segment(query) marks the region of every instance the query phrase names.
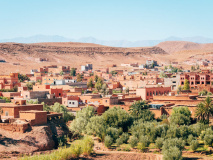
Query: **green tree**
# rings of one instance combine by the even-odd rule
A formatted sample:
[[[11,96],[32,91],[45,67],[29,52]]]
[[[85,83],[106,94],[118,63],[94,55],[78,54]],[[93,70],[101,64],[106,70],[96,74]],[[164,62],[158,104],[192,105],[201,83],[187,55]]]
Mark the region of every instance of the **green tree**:
[[[98,82],[99,77],[96,75],[95,74],[95,79],[94,77],[95,82]]]
[[[163,72],[161,72],[159,76],[161,78],[167,78],[168,76]]]
[[[19,73],[18,76],[19,81],[22,82],[26,80],[29,81],[30,80],[26,75],[22,74]]]
[[[125,90],[126,94],[129,94],[129,88],[128,86]]]
[[[191,66],[191,71],[195,71],[195,69],[196,71],[195,66]]]
[[[124,110],[120,108],[114,107],[112,108],[111,108],[105,112],[104,112],[102,116],[104,121],[106,125],[111,127],[118,128],[122,128],[124,132],[128,130],[128,127],[130,127],[133,121],[131,116]]]
[[[43,82],[39,79],[38,78],[37,83],[41,84]]]
[[[93,88],[93,80],[94,79],[90,78],[88,83],[87,84],[88,89],[89,88]]]
[[[35,85],[35,82],[28,82],[27,81],[26,86],[28,90],[32,90],[33,89],[33,85]]]
[[[76,76],[76,69],[74,68],[72,68],[70,72],[71,77],[72,76]]]
[[[181,125],[186,124],[186,125],[190,124],[191,120],[190,121],[191,113],[188,108],[189,107],[174,107],[172,111],[172,115],[170,117],[170,122],[176,124]]]
[[[190,147],[194,152],[199,146],[198,140],[192,140],[190,144]]]
[[[210,115],[213,115],[213,105],[212,100],[208,95],[205,100],[197,105],[196,113],[195,115],[200,121],[205,123],[205,122],[209,123],[209,119]]]
[[[110,148],[111,147],[113,143],[113,139],[108,135],[107,135],[104,140],[104,145],[108,148]]]
[[[64,121],[67,122],[74,119],[74,117],[73,113],[69,112],[69,111],[66,106],[59,104],[61,103],[56,102],[56,103],[53,104],[55,105],[50,106],[50,111],[57,112],[58,113],[62,113]]]
[[[150,110],[149,112],[149,108],[148,110],[149,106],[146,101],[137,101],[131,105],[129,109],[129,111],[130,115],[131,115],[136,119],[144,118],[142,119],[146,120],[152,120],[154,119],[154,115]]]
[[[87,133],[86,132],[86,127],[89,122],[90,122],[90,118],[94,116],[95,112],[94,108],[91,106],[89,106],[82,109],[83,110],[78,111],[76,117],[70,125],[70,130],[75,134]]]
[[[183,89],[181,85],[179,86],[178,86],[177,91],[178,95],[182,90]]]
[[[164,140],[164,138],[162,138],[158,137],[155,142],[155,145],[157,149],[162,149],[163,144]]]
[[[101,88],[101,93],[103,93],[104,97],[107,93],[107,87],[106,83],[104,83]]]
[[[182,160],[182,152],[178,149],[179,148],[175,146],[171,146],[171,147],[164,151],[163,154],[163,160]]]
[[[98,91],[98,93],[101,89],[103,84],[103,82],[101,78],[98,78],[98,80],[95,85],[95,87]]]
[[[83,74],[78,74],[77,77],[77,82],[82,82],[83,78]]]
[[[59,73],[61,76],[65,74],[64,73],[63,71],[59,71],[61,72]]]
[[[132,136],[130,139],[130,142],[129,142],[132,148],[136,147],[138,143],[138,138],[136,136]]]
[[[189,90],[190,89],[189,82],[186,78],[185,80],[183,90]]]
[[[119,72],[115,71],[111,71],[110,73],[114,76],[115,75]]]

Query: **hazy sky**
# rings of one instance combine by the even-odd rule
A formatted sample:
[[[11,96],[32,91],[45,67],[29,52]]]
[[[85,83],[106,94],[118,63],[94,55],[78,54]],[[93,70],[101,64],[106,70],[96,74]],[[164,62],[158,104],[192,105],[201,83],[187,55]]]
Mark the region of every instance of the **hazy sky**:
[[[78,38],[91,36],[99,39],[108,40],[119,40],[123,39],[128,40],[144,40],[163,39],[172,36],[184,37],[201,36],[213,38],[213,0],[0,0],[0,39],[3,39],[19,37],[26,37],[39,34],[48,35],[58,35],[70,38]]]

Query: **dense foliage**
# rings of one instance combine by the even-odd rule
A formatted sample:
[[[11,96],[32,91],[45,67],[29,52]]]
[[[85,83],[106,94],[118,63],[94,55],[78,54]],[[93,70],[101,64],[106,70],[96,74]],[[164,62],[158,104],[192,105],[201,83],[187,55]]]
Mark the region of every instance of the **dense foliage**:
[[[64,107],[66,106],[60,104],[60,103],[57,102],[53,105],[49,106],[43,103],[42,102],[43,106],[43,110],[46,111],[50,112],[49,111],[60,113],[62,113],[64,121],[67,122],[74,119],[74,115],[70,112],[68,111],[67,107]]]
[[[138,101],[133,104],[130,108],[129,112],[117,107],[111,108],[100,116],[95,115],[93,107],[89,107],[85,108],[77,114],[76,118],[71,124],[71,131],[78,134],[84,134],[93,135],[99,138],[100,141],[104,142],[105,146],[109,148],[113,146],[117,146],[118,147],[125,143],[132,147],[144,152],[152,145],[157,149],[162,150],[164,160],[176,160],[182,159],[182,152],[186,146],[192,151],[196,151],[200,145],[199,140],[203,141],[205,145],[212,146],[213,142],[213,131],[211,127],[203,123],[192,124],[191,117],[191,113],[187,107],[175,107],[173,108],[171,116],[162,115],[158,120],[154,119],[154,114],[149,111],[149,107],[146,101]],[[207,106],[210,106],[207,98],[206,103],[202,102]]]

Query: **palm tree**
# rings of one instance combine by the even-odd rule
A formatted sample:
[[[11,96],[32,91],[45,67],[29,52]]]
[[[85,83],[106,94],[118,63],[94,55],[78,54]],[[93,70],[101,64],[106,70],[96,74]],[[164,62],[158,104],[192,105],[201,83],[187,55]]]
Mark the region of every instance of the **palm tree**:
[[[207,96],[204,102],[204,105],[207,111],[206,115],[207,113],[207,119],[209,123],[209,119],[210,115],[213,115],[213,106],[212,99],[208,96]]]
[[[197,107],[195,114],[195,115],[198,119],[199,120],[203,122],[205,121],[206,110],[204,106],[204,103],[202,102],[198,104]]]
[[[131,105],[129,109],[130,115],[131,115],[136,118],[139,118],[140,116],[144,111],[144,110],[149,108],[149,106],[146,101],[137,101]]]
[[[197,108],[195,116],[199,118],[198,119],[204,122],[206,120],[209,124],[209,119],[210,115],[213,115],[213,105],[212,100],[208,95],[205,100],[197,105]]]

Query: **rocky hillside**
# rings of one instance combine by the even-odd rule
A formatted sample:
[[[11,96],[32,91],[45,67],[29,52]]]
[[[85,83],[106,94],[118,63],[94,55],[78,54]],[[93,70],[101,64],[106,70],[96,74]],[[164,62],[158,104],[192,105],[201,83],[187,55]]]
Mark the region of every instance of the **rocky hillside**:
[[[13,154],[17,155],[21,153],[31,153],[41,151],[50,150],[56,148],[58,144],[58,140],[57,137],[60,137],[64,135],[68,135],[69,132],[65,124],[62,120],[60,121],[53,120],[49,122],[47,123],[49,124],[42,126],[33,126],[32,129],[27,130],[25,133],[23,133],[8,131],[1,129],[0,130],[0,159],[6,155],[9,156],[7,155],[13,156]]]

